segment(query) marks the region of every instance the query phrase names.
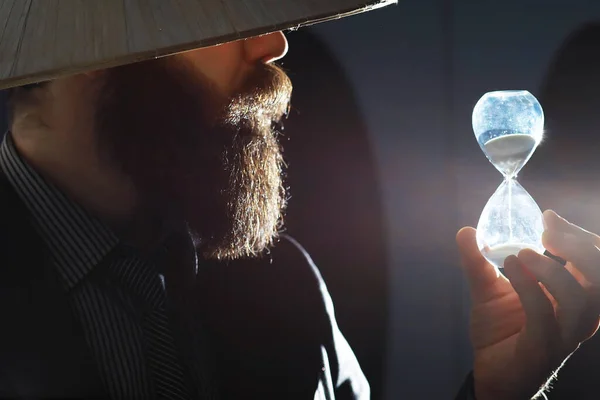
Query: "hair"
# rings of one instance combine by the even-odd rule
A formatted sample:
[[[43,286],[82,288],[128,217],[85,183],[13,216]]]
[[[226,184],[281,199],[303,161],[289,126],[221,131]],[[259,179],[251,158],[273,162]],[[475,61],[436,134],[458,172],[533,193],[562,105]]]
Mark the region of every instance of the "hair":
[[[38,82],[40,83],[29,84],[18,87],[11,88],[7,90],[7,121],[9,129],[11,129],[18,109],[22,105],[32,103],[33,93],[36,89],[44,88],[48,82]]]
[[[94,131],[98,138],[98,147],[111,165],[130,178],[139,198],[137,210],[144,218],[155,217],[165,223],[185,221],[203,258],[225,260],[262,255],[274,242],[280,229],[287,199],[282,177],[284,165],[278,138],[277,124],[288,109],[292,88],[290,80],[280,68],[262,63],[256,66],[232,96],[226,96],[216,90],[209,79],[197,71],[193,64],[182,58],[166,57],[108,69],[97,87],[98,95],[95,101]]]

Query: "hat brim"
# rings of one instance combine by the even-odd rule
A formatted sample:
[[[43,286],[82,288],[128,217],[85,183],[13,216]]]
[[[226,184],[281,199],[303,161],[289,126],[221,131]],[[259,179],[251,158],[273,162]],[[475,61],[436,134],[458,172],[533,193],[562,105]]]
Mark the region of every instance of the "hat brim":
[[[2,0],[0,7],[0,43],[0,89],[29,84],[78,73],[128,64],[199,48],[211,46],[281,30],[296,29],[300,27],[353,15],[396,3],[397,0],[157,0],[88,0],[84,1],[34,0]]]

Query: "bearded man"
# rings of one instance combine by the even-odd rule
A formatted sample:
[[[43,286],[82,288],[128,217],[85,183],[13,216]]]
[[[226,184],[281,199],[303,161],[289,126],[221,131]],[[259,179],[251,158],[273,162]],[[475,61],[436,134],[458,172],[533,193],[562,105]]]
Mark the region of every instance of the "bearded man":
[[[282,178],[284,164],[277,132],[289,106],[293,86],[284,72],[273,64],[289,50],[284,34],[276,29],[366,10],[390,1],[278,1],[171,1],[142,6],[132,1],[83,2],[72,4],[49,0],[42,2],[10,1],[11,7],[0,8],[5,28],[0,47],[15,50],[0,77],[10,87],[10,129],[0,147],[0,202],[5,213],[0,231],[0,315],[3,321],[0,344],[0,396],[9,398],[218,399],[368,399],[369,385],[335,321],[332,303],[324,282],[307,254],[293,239],[279,234],[287,198]],[[525,399],[534,396],[565,358],[598,329],[598,301],[594,289],[600,280],[598,238],[548,212],[545,244],[553,253],[570,261],[566,269],[531,251],[507,258],[506,272],[511,281],[498,275],[478,252],[473,229],[465,228],[457,235],[465,269],[472,285],[475,369],[460,392],[458,399]],[[60,46],[47,53],[57,36],[74,52],[66,57]],[[156,41],[144,51],[134,51],[144,34]],[[126,37],[128,51],[103,48],[103,44],[123,43]],[[19,46],[8,46],[13,31],[21,32]],[[232,27],[210,25],[226,15]],[[148,6],[152,11],[153,30],[139,24],[148,21]],[[192,25],[195,17],[206,22],[201,29]],[[118,37],[118,21],[123,22],[123,37]]]

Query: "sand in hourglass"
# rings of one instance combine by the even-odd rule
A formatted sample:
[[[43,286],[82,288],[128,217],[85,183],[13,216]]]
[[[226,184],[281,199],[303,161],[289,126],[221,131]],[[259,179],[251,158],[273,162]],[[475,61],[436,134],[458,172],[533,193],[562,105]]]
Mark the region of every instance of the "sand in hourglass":
[[[504,262],[506,258],[510,255],[517,255],[521,250],[529,248],[534,250],[531,245],[519,243],[511,243],[497,246],[490,248],[486,248],[481,252],[487,260],[494,265],[499,268],[504,268]]]
[[[535,139],[532,135],[515,133],[494,138],[486,142],[483,147],[486,155],[492,164],[502,173],[506,176],[513,177],[523,166],[530,158],[537,144]]]

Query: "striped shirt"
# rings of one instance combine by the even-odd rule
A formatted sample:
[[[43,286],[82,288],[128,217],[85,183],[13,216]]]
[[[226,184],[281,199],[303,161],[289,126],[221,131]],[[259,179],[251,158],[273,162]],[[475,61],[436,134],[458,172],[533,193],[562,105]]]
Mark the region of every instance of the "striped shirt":
[[[141,316],[152,306],[152,299],[147,298],[142,285],[140,270],[158,281],[161,277],[163,283],[160,287],[164,293],[164,280],[153,258],[149,258],[120,242],[119,238],[104,224],[88,213],[35,171],[18,153],[9,132],[0,145],[0,167],[30,212],[33,225],[50,250],[52,259],[70,299],[75,315],[82,323],[88,345],[91,349],[108,395],[114,399],[151,399],[156,397],[153,361],[149,360],[147,342],[156,342],[157,338],[148,339],[148,329],[163,332],[156,326],[145,326]],[[178,392],[183,391],[194,392],[189,388],[197,386],[190,372],[194,367],[186,368],[188,364],[180,360],[172,365],[160,365],[161,380],[169,382],[168,368],[186,371],[186,388],[172,387],[173,393],[159,393],[160,397],[183,398]],[[176,348],[180,347],[171,336],[158,337],[158,342]]]

